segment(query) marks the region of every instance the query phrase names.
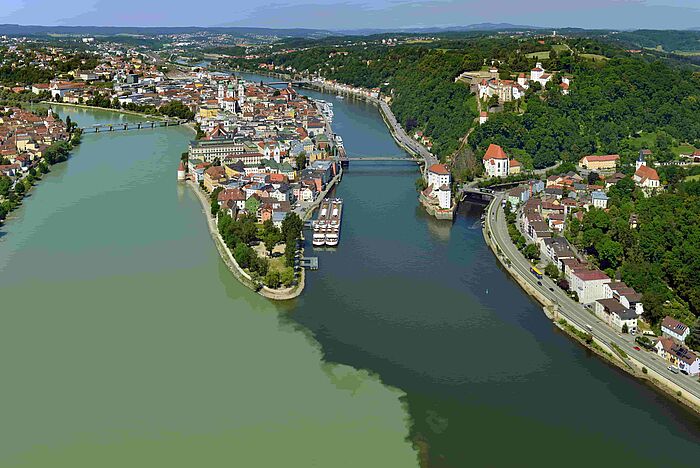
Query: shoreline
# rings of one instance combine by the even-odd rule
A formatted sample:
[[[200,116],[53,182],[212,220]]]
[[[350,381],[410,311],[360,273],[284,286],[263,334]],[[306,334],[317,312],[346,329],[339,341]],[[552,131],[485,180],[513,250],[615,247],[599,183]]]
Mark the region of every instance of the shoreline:
[[[96,110],[105,111],[124,114],[137,116],[150,119],[165,120],[167,117],[156,115],[147,114],[139,112],[123,109],[107,108],[95,106],[91,106],[82,104],[64,103],[60,102],[44,101],[40,101],[39,104],[45,104],[51,106],[55,105],[62,106],[92,110]]]
[[[542,295],[540,291],[530,286],[519,273],[507,265],[506,259],[497,243],[484,226],[482,232],[485,242],[501,265],[527,295],[533,298],[543,306],[542,310],[547,318],[551,320],[554,326],[608,363],[625,372],[629,375],[641,381],[650,385],[656,390],[662,393],[696,414],[700,416],[700,399],[689,393],[656,371],[645,366],[631,355],[627,355],[628,362],[622,359],[616,351],[605,343],[594,336],[591,344],[587,343],[573,332],[560,324],[559,320],[564,320],[568,326],[588,334],[588,330],[583,330],[576,324],[558,314],[556,305]],[[489,204],[485,210],[488,213]],[[642,370],[646,368],[646,373]]]
[[[193,192],[201,204],[202,208],[210,235],[222,260],[236,279],[242,284],[260,295],[269,299],[281,301],[293,299],[299,296],[305,288],[305,269],[301,267],[299,282],[290,288],[280,289],[271,289],[265,286],[259,287],[248,273],[240,267],[233,256],[232,252],[225,243],[218,230],[216,221],[210,212],[210,202],[197,184],[189,180],[184,182]]]

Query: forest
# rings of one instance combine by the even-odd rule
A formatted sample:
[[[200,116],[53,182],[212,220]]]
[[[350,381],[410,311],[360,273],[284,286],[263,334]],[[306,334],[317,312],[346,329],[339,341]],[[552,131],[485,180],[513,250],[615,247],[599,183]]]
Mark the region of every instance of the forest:
[[[572,217],[567,224],[566,237],[580,249],[590,255],[612,279],[619,275],[622,280],[643,294],[644,315],[651,324],[657,325],[665,315],[670,315],[700,331],[700,325],[697,318],[700,314],[700,285],[697,280],[700,269],[700,181],[680,182],[669,187],[665,193],[646,198],[629,177],[625,178],[609,189],[610,205],[609,210],[592,209],[585,213],[581,222]],[[638,228],[630,227],[629,219],[632,214],[637,216]],[[700,351],[700,342],[692,341],[694,348]]]
[[[659,62],[650,63],[637,58],[616,58],[604,63],[585,61],[575,62],[572,68],[573,80],[569,95],[564,96],[553,85],[541,93],[528,93],[524,104],[525,110],[522,115],[508,112],[494,115],[472,133],[469,142],[473,148],[482,150],[491,143],[498,143],[507,150],[521,150],[533,156],[535,168],[549,167],[558,161],[575,161],[588,154],[620,154],[627,163],[639,149],[634,140],[645,134],[663,134],[671,140],[656,154],[660,161],[670,160],[673,156],[669,149],[670,141],[700,145],[700,76],[689,71],[671,68]]]
[[[395,47],[387,47],[371,42],[347,43],[347,39],[324,39],[320,45],[285,54],[275,54],[253,61],[289,67],[301,74],[316,74],[348,84],[370,88],[377,87],[392,98],[391,106],[398,119],[408,130],[420,129],[433,140],[433,152],[443,160],[451,156],[470,127],[476,114],[476,103],[465,84],[453,82],[462,71],[481,69],[492,61],[498,64],[500,79],[514,78],[516,72],[528,72],[539,59],[547,70],[555,70],[573,77],[570,95],[563,96],[558,87],[560,79],[557,75],[547,89],[528,92],[523,102],[505,107],[505,112],[493,114],[487,123],[475,129],[468,142],[478,157],[490,142],[498,143],[514,155],[537,168],[549,167],[558,161],[575,161],[584,155],[598,153],[619,153],[627,163],[639,148],[641,135],[661,135],[661,145],[656,153],[660,161],[672,159],[670,147],[685,143],[697,143],[700,136],[700,119],[694,118],[698,115],[700,78],[687,68],[673,67],[628,53],[613,42],[581,37],[568,38],[565,45],[558,39],[537,40],[533,38],[479,37],[457,37],[418,44],[401,44]],[[240,59],[231,64],[255,69],[256,64]],[[533,53],[543,54],[538,60]]]

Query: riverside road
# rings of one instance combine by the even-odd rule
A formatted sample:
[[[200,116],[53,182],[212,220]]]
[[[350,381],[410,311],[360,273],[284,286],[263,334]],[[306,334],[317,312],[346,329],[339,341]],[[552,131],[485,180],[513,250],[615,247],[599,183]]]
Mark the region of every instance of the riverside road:
[[[500,207],[505,195],[499,192],[488,207],[486,221],[487,235],[491,235],[493,240],[503,253],[511,262],[510,269],[514,269],[532,288],[538,290],[550,301],[558,307],[558,313],[569,321],[584,330],[590,326],[591,332],[595,338],[608,344],[614,343],[632,357],[646,367],[665,377],[691,395],[700,398],[700,385],[696,378],[682,374],[673,374],[667,368],[669,363],[652,352],[642,350],[638,351],[633,348],[635,344],[632,336],[619,334],[598,319],[582,305],[574,301],[548,277],[543,277],[538,285],[538,279],[531,274],[529,261],[519,252],[509,237],[506,220]]]

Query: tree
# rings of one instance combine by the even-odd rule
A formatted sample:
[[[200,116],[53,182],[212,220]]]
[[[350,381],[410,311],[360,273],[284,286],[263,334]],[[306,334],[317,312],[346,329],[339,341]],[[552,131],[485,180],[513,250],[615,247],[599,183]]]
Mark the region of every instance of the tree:
[[[627,334],[629,331],[628,325],[625,323],[624,323],[621,329],[621,331],[623,334]]]
[[[292,268],[286,268],[282,271],[281,276],[281,281],[286,287],[290,287],[294,283],[295,277],[294,272]]]
[[[21,181],[17,181],[15,185],[15,193],[21,198],[22,196],[25,192],[26,191],[24,183]]]
[[[550,263],[552,262],[548,263],[545,269],[545,274],[550,277],[554,279],[558,278],[559,276],[559,271],[557,267],[552,263]]]
[[[266,232],[264,235],[263,241],[268,252],[270,256],[274,248],[278,243],[280,238],[278,233],[272,232]]]
[[[306,166],[307,158],[306,153],[305,151],[301,151],[295,158],[296,166],[298,170],[303,170]]]
[[[280,284],[281,280],[280,273],[275,270],[270,270],[265,276],[264,282],[267,287],[274,289],[278,288]]]
[[[285,244],[285,249],[284,253],[285,259],[285,265],[288,267],[293,267],[296,253],[296,238],[292,237],[287,237]]]
[[[526,257],[527,258],[531,260],[535,260],[539,258],[540,257],[540,253],[539,248],[536,244],[532,243],[526,245],[523,251],[523,253]]]
[[[239,243],[234,249],[233,254],[234,258],[241,268],[248,268],[250,265],[252,256],[254,253],[250,247],[243,243]]]
[[[698,317],[695,322],[694,326],[690,328],[691,330],[690,334],[686,338],[685,342],[687,346],[697,351],[700,351],[700,317]]]
[[[592,171],[588,174],[587,180],[589,185],[594,185],[598,182],[599,178],[598,172]]]
[[[303,227],[303,222],[296,212],[289,212],[285,217],[281,224],[281,235],[283,239],[289,240],[290,238],[295,240],[300,238]]]

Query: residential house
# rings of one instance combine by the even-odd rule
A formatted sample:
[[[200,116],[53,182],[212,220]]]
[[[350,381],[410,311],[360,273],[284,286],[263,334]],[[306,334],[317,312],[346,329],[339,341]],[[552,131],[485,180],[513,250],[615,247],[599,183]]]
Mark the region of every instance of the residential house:
[[[637,316],[635,312],[626,307],[615,299],[608,298],[599,299],[595,302],[594,311],[598,317],[611,327],[618,331],[623,331],[625,325],[628,332],[633,333],[637,331]]]
[[[700,374],[700,358],[686,347],[673,339],[668,337],[661,337],[657,342],[655,346],[658,355],[672,364],[677,366],[683,372],[693,376]]]
[[[686,325],[679,321],[667,315],[663,320],[661,324],[661,329],[663,334],[671,337],[683,342],[690,333],[690,328]]]

